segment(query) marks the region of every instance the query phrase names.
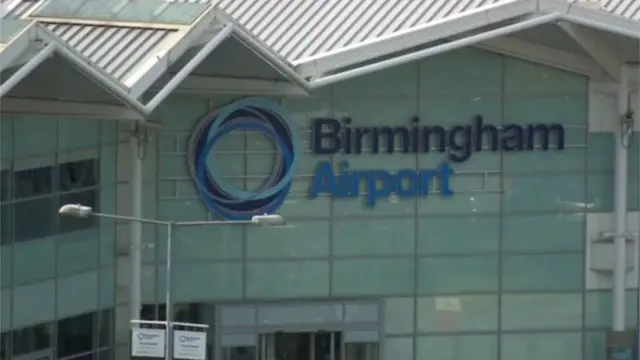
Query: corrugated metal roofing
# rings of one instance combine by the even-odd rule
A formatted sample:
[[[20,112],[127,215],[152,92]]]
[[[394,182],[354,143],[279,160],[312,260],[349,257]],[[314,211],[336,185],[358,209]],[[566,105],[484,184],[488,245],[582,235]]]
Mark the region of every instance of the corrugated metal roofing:
[[[89,61],[105,71],[115,78],[123,82],[138,69],[149,61],[157,60],[158,52],[169,47],[177,35],[176,30],[129,27],[99,26],[49,23],[45,26],[72,47],[86,57]]]
[[[288,60],[292,61],[337,49],[376,38],[419,25],[438,20],[468,11],[499,3],[507,3],[515,0],[329,0],[318,1],[304,0],[218,0],[218,6],[265,44]],[[182,2],[210,2],[213,0],[174,0]]]
[[[603,10],[612,13],[616,15],[625,17],[631,19],[640,21],[640,0],[603,0]]]
[[[4,14],[3,18],[10,19],[18,19],[22,18],[28,14],[44,2],[40,0],[29,0],[27,1],[23,0],[18,2],[14,7],[12,3],[12,6],[8,12]],[[8,6],[10,2],[8,1],[3,2],[3,6]]]

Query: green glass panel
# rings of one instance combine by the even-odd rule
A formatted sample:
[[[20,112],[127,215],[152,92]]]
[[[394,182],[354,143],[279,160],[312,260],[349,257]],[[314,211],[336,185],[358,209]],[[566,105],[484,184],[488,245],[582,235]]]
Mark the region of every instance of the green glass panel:
[[[14,286],[35,282],[41,280],[55,277],[56,263],[55,239],[52,237],[35,240],[20,242],[13,245],[13,258],[14,264],[13,271],[14,277],[13,282]]]
[[[498,270],[498,256],[474,256],[472,257],[450,257],[424,258],[419,260],[418,269],[418,293],[425,294],[461,293],[468,292],[484,292],[497,291],[499,279]]]
[[[258,259],[274,258],[275,259],[296,258],[325,257],[329,256],[329,230],[330,226],[329,222],[323,221],[297,221],[291,224],[279,227],[266,228],[248,227],[247,231],[246,254],[247,258]]]
[[[495,295],[465,295],[463,296],[458,296],[419,298],[417,312],[418,324],[417,326],[418,332],[448,332],[471,331],[495,331],[498,327],[498,297]]]
[[[602,360],[606,353],[606,331],[601,331],[593,332],[586,332],[584,342],[584,360]]]
[[[14,157],[23,157],[46,154],[47,155],[55,154],[57,145],[57,137],[48,135],[57,133],[57,121],[50,117],[26,116],[18,116],[13,119],[15,119],[13,129],[14,135],[14,139],[30,139],[30,141],[14,141]]]
[[[510,57],[504,57],[504,91],[508,93],[554,93],[581,94],[586,98],[587,94],[588,78],[584,76],[567,71]]]
[[[583,212],[585,205],[585,185],[584,176],[580,174],[564,174],[566,175],[528,176],[504,176],[504,182],[505,192],[503,197],[504,201],[504,211],[510,213],[529,211]]]
[[[603,328],[612,326],[612,295],[610,290],[606,291],[591,291],[586,293],[585,306],[585,326],[591,328]],[[626,291],[625,302],[625,323],[628,328],[634,327],[637,323],[638,298],[637,291],[633,290]]]
[[[452,94],[473,94],[477,96],[485,96],[489,94],[500,94],[502,90],[503,78],[502,80],[503,57],[497,54],[473,48],[469,47],[423,59],[419,63],[419,70],[420,96]]]
[[[615,153],[614,151],[616,144],[615,136],[611,133],[589,133],[588,137],[587,164],[587,168],[589,172],[614,172],[615,157]]]
[[[117,182],[117,146],[113,145],[103,145],[100,149],[100,167],[99,171],[100,177],[100,185],[115,185]],[[109,204],[115,201],[114,197],[112,201],[108,201],[102,198],[100,204],[102,209],[105,206],[109,206]],[[112,210],[107,210],[110,212],[114,212],[115,208]],[[105,200],[106,204],[102,201]]]
[[[499,248],[500,226],[500,219],[496,216],[463,216],[459,217],[427,217],[418,219],[418,253],[424,255],[497,252]]]
[[[419,102],[420,110],[419,114],[422,121],[422,126],[439,125],[448,128],[458,125],[467,125],[471,124],[471,120],[477,115],[481,115],[487,125],[501,126],[502,122],[502,99],[499,94],[485,93],[478,95],[474,93],[465,93],[460,95],[427,95]]]
[[[416,205],[416,198],[401,198],[393,195],[386,198],[382,198],[378,199],[374,207],[369,206],[365,196],[344,198],[333,198],[333,216],[337,217],[366,216],[384,217],[385,216],[409,216],[415,213]],[[318,199],[313,200],[314,204]]]
[[[346,221],[334,220],[332,230],[332,246],[333,254],[339,256],[364,256],[387,255],[412,255],[415,251],[415,219],[379,219],[374,222],[365,220],[352,220]]]
[[[187,262],[198,259],[206,260],[219,259],[241,259],[243,251],[243,227],[235,225],[217,225],[213,226],[203,226],[181,227],[174,229],[173,240],[172,246],[174,258],[176,262]]]
[[[332,198],[328,196],[324,196],[313,199],[309,199],[307,195],[300,195],[290,194],[286,199],[284,203],[278,212],[287,219],[306,218],[318,219],[323,218],[328,218],[331,211]],[[350,201],[357,201],[356,198]]]
[[[383,359],[414,359],[414,339],[407,337],[391,337],[385,339],[384,344],[384,357],[380,357]]]
[[[507,152],[503,153],[503,159],[504,163],[503,168],[505,174],[524,173],[564,172],[581,172],[585,170],[586,164],[586,148],[566,148],[561,151],[552,150],[548,151],[539,150],[520,152]]]
[[[85,230],[70,232],[57,236],[57,276],[62,276],[90,270],[98,268],[99,264],[99,248],[100,244],[99,237],[100,237],[99,228],[93,228]]]
[[[587,186],[587,198],[585,202],[586,210],[590,212],[613,212],[613,174],[601,173],[595,173],[593,174],[587,174],[586,178]]]
[[[417,109],[417,101],[415,97],[385,96],[386,97],[364,98],[336,97],[334,101],[334,117],[338,118],[349,117],[352,119],[351,127],[392,126],[407,126],[411,125],[410,120],[416,115]],[[365,141],[363,145],[364,149],[370,149],[370,143]]]
[[[384,71],[376,72],[363,76],[358,77],[336,84],[333,88],[333,99],[337,101],[342,101],[342,99],[353,99],[374,98],[378,100],[386,101],[390,99],[413,99],[415,105],[415,99],[418,92],[418,66],[414,63],[410,64],[404,65],[391,68]],[[369,105],[376,105],[375,102],[369,102]],[[337,112],[336,115],[342,115]]]
[[[11,311],[12,305],[12,290],[8,289],[0,291],[0,331],[4,332],[12,328],[12,315]]]
[[[209,4],[203,3],[179,3],[175,4],[169,4],[152,22],[163,23],[188,24],[193,23],[207,8]]]
[[[56,284],[54,279],[49,281],[41,282],[17,287],[13,289],[12,310],[12,324],[14,329],[30,326],[51,321],[56,319]]]
[[[416,339],[417,359],[428,359],[432,358],[442,360],[458,360],[463,359],[486,360],[498,360],[498,339],[496,335],[434,335],[419,337]]]
[[[57,299],[56,316],[59,318],[66,318],[87,313],[95,312],[98,307],[98,271],[83,273],[57,279],[57,284],[56,295]]]
[[[473,214],[500,213],[500,208],[501,194],[497,191],[476,191],[467,193],[456,192],[451,198],[444,198],[436,195],[418,199],[418,208],[419,214],[437,214],[442,215],[465,214]],[[455,192],[455,187],[452,187]]]
[[[508,252],[551,251],[582,250],[584,246],[585,227],[586,217],[584,214],[550,214],[546,215],[534,215],[506,216],[502,218],[503,235],[502,240],[503,251]]]
[[[194,199],[188,200],[177,199],[173,200],[162,200],[158,201],[158,210],[160,219],[179,221],[202,221],[206,220],[209,212],[202,201]]]
[[[577,254],[545,255],[513,255],[504,257],[502,263],[503,267],[502,274],[502,287],[503,291],[545,290],[577,290],[582,288],[584,279],[584,265],[582,252]]]
[[[287,262],[251,262],[247,264],[246,285],[246,296],[254,298],[294,298],[317,297],[325,297],[329,295],[329,263],[326,261],[291,261]]]
[[[314,118],[323,117],[328,117],[333,116],[331,86],[323,89],[326,92],[314,94],[308,97],[300,98],[287,98],[280,100],[282,106],[286,111],[289,118],[294,125],[301,133],[302,148],[305,150],[311,149],[310,126],[310,120]],[[257,148],[249,147],[253,150]]]
[[[77,10],[88,2],[94,1],[96,0],[57,0],[53,1],[46,2],[44,6],[38,7],[30,16],[41,17],[66,18],[73,17]]]
[[[233,300],[241,298],[242,294],[242,264],[238,262],[230,262],[220,263],[211,262],[207,263],[188,263],[176,264],[173,279],[173,287],[172,292],[175,302],[197,302],[217,300]],[[158,294],[164,294],[164,286],[165,282],[159,279]],[[206,279],[206,287],[200,282],[192,280],[197,279]],[[164,271],[164,267],[159,267],[159,271]]]
[[[578,332],[571,333],[565,332],[560,333],[533,333],[511,334],[503,334],[501,344],[501,358],[506,359],[548,360],[551,359],[582,360],[582,334]]]
[[[0,158],[4,159],[8,159],[13,157],[13,151],[14,135],[13,131],[14,127],[14,117],[9,115],[3,115],[0,119]]]
[[[195,96],[191,94],[187,95],[183,94],[173,94],[165,102],[166,106],[163,111],[163,119],[167,119],[163,123],[163,132],[167,133],[176,132],[184,132],[188,139],[198,122],[213,109],[232,100],[233,97],[217,96],[209,100],[205,97]],[[139,2],[135,1],[132,4]]]
[[[154,12],[164,5],[154,0],[137,0],[127,2],[125,6],[116,14],[113,15],[114,20],[123,21],[149,22],[153,22],[154,16],[155,18]]]
[[[113,267],[109,267],[100,269],[99,288],[99,303],[98,305],[100,309],[107,309],[111,308],[115,306],[116,288],[116,284],[115,280],[116,274],[116,269]]]
[[[412,298],[391,298],[385,300],[384,315],[384,325],[386,334],[410,334],[414,332],[415,314],[415,299],[411,297]]]
[[[415,265],[414,258],[400,258],[396,259],[368,259],[334,260],[332,278],[332,293],[337,296],[344,295],[359,295],[410,294],[414,292]]]
[[[89,0],[74,13],[74,18],[82,19],[101,20],[111,20],[115,18],[114,10],[123,2],[120,0]]]
[[[585,95],[580,94],[574,95],[540,93],[523,96],[522,94],[510,95],[505,95],[504,104],[504,116],[503,120],[504,124],[551,124],[556,123],[565,126],[565,145],[585,145],[587,135],[588,101]]]
[[[508,294],[502,295],[501,312],[502,310],[502,330],[550,329],[559,328],[561,329],[578,328],[582,327],[582,318],[583,310],[581,293],[571,294]]]
[[[12,285],[12,272],[13,262],[12,245],[3,245],[0,249],[0,275],[1,279],[0,288],[4,289]]]

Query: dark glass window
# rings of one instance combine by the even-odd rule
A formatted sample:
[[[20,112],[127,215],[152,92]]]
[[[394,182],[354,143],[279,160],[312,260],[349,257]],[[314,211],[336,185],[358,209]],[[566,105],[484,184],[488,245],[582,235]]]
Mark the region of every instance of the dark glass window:
[[[57,197],[48,196],[50,197],[38,198],[18,202],[14,204],[14,230],[15,242],[25,241],[55,235],[58,214],[57,213]]]
[[[0,335],[0,360],[9,360],[10,333],[6,332],[5,332]]]
[[[98,343],[99,341],[98,347],[107,347],[111,345],[112,335],[113,312],[109,310],[104,310],[99,313],[98,336]]]
[[[93,347],[94,323],[95,312],[61,320],[58,323],[58,332],[57,357],[64,357],[91,351]]]
[[[2,204],[0,207],[0,226],[1,230],[0,237],[0,243],[3,245],[12,243],[13,236],[12,232],[13,224],[13,204]]]
[[[8,170],[4,170],[0,171],[0,202],[5,202],[11,199],[11,180],[10,171]]]
[[[38,325],[13,331],[13,355],[19,355],[26,354],[46,349],[51,347],[52,333],[52,324],[40,324]]]
[[[49,166],[47,167],[43,167],[14,171],[14,182],[16,199],[20,199],[51,194],[53,190],[53,167]]]
[[[70,204],[79,204],[91,207],[95,209],[99,208],[98,200],[99,198],[97,187],[98,183],[97,165],[95,159],[90,159],[60,164],[58,168],[59,185],[61,193],[59,205]],[[69,217],[60,217],[60,223],[59,233],[66,233],[91,228],[97,224],[98,218],[94,217],[84,219]]]

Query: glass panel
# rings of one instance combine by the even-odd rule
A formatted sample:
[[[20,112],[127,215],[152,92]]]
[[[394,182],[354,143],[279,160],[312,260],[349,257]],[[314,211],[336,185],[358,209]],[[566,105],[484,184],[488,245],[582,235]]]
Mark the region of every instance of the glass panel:
[[[410,255],[415,252],[415,218],[409,219],[378,219],[375,221],[359,220],[343,221],[337,220],[333,222],[332,236],[333,242],[332,247],[334,255],[341,256]]]
[[[417,359],[459,360],[465,359],[482,360],[498,360],[498,337],[494,335],[447,335],[445,336],[430,336],[418,337],[416,346],[417,350]],[[513,358],[503,358],[506,359],[519,360],[523,357],[515,357]]]
[[[496,216],[470,216],[468,217],[443,217],[421,218],[418,221],[418,247],[419,253],[424,255],[441,254],[476,253],[491,252],[497,252],[499,248],[500,230],[500,219]]]
[[[427,258],[419,259],[418,270],[418,291],[422,294],[451,293],[476,292],[488,292],[497,291],[499,278],[498,271],[499,264],[497,256],[475,256],[473,257],[459,257]]]
[[[16,203],[14,208],[15,210],[14,216],[15,224],[15,241],[20,242],[54,235],[56,232],[56,225],[58,222],[58,197],[45,197],[47,198],[28,200]]]
[[[507,216],[503,217],[503,251],[508,252],[549,251],[576,250],[581,250],[584,248],[585,226],[586,216],[583,214],[549,214],[551,215]]]
[[[506,330],[535,329],[568,328],[580,328],[582,325],[582,293],[575,294],[522,294],[502,295],[502,328]]]
[[[567,71],[509,57],[504,57],[504,68],[505,86],[504,91],[512,93],[561,93],[561,92],[582,94],[586,95],[587,83],[587,78],[583,76]],[[559,118],[569,121],[575,118],[563,116]],[[538,114],[540,109],[536,108],[534,114]],[[577,119],[573,121],[584,121],[585,119]]]
[[[0,275],[1,279],[0,282],[0,287],[3,288],[9,287],[12,285],[13,265],[13,250],[11,245],[5,245],[0,248]]]
[[[415,263],[414,258],[401,258],[399,259],[365,259],[343,260],[335,260],[333,266],[332,281],[333,287],[331,292],[335,295],[364,295],[387,294],[408,294],[413,293],[414,289],[415,269]]]
[[[466,331],[481,331],[498,329],[498,297],[495,295],[471,295],[469,296],[459,296],[441,297],[419,298],[417,315],[418,321],[417,328],[419,332],[443,332]]]
[[[112,341],[112,333],[113,311],[109,310],[104,310],[98,313],[99,318],[97,326],[98,336],[98,347],[107,347],[111,345]]]
[[[17,199],[32,197],[34,196],[50,194],[53,190],[53,168],[50,166],[36,168],[17,171],[13,173],[13,181],[15,185],[15,193]]]
[[[557,176],[504,176],[504,183],[505,189],[504,204],[506,212],[533,211],[576,212],[580,212],[584,211],[585,205],[585,183],[583,174],[565,174],[567,175]]]
[[[234,347],[227,347],[223,348],[224,357],[223,360],[257,360],[257,348],[254,346],[238,346]]]
[[[12,309],[13,325],[16,328],[21,328],[48,321],[55,319],[56,315],[55,307],[56,303],[55,292],[55,283],[53,280],[37,282],[33,284],[20,286],[13,289]]]
[[[556,255],[516,255],[503,257],[503,287],[504,291],[534,290],[580,290],[583,286],[584,274],[583,253],[578,254]]]
[[[593,328],[603,328],[612,326],[612,296],[611,291],[591,291],[586,293],[585,306],[585,326]],[[638,308],[637,303],[637,291],[631,290],[626,292],[625,307],[625,323],[628,327],[632,327],[637,324],[637,312]]]
[[[268,258],[278,258],[282,259],[286,258],[325,257],[329,256],[329,222],[321,221],[308,222],[298,221],[288,226],[265,228],[251,227],[247,229],[246,257],[251,258],[261,259]]]
[[[239,299],[242,295],[242,275],[243,269],[240,263],[232,262],[230,263],[188,263],[176,264],[174,272],[172,293],[174,293],[174,302],[190,302],[206,300],[223,299]],[[165,280],[164,281],[165,267],[158,266],[158,288],[156,294],[164,294]],[[201,283],[192,281],[203,277],[207,277],[207,286],[202,286]]]
[[[602,331],[597,332],[586,332],[584,342],[584,360],[602,360],[606,353],[606,332]]]
[[[57,356],[60,357],[68,356],[85,352],[91,351],[93,342],[94,326],[94,317],[95,313],[78,316],[61,320],[58,323],[58,332],[57,336],[58,340],[57,347]]]
[[[206,226],[178,227],[174,232],[173,253],[176,261],[187,261],[197,259],[241,259],[243,250],[243,227],[235,225],[219,225],[214,227]]]
[[[10,200],[12,197],[11,174],[9,170],[2,170],[0,173],[0,201],[4,202]]]
[[[54,239],[44,239],[18,243],[13,245],[13,277],[14,285],[18,285],[25,284],[44,279],[49,279],[55,277],[56,266],[55,243]]]
[[[25,354],[49,348],[52,344],[51,344],[53,332],[53,326],[50,324],[41,324],[34,326],[13,331],[13,354],[18,355]]]
[[[582,360],[582,333],[526,333],[524,334],[503,334],[501,345],[501,358],[506,359],[548,360],[551,359],[576,360]]]
[[[345,349],[345,360],[379,360],[379,345],[376,343],[347,343],[344,345]],[[339,360],[339,358],[335,359]]]
[[[328,296],[329,292],[329,263],[326,261],[313,261],[272,262],[251,262],[247,264],[246,285],[246,296],[259,298],[270,297],[301,297]]]
[[[586,184],[587,182],[587,199],[585,200],[585,204],[590,212],[613,212],[613,193],[611,190],[613,187],[613,174],[587,174]]]
[[[386,334],[408,334],[413,332],[415,317],[415,298],[393,298],[385,300],[385,311],[384,309],[385,318],[384,325]]]
[[[13,224],[13,220],[14,204],[2,204],[0,208],[0,225],[1,229],[0,238],[0,242],[2,245],[9,244],[13,243],[13,233],[12,233],[14,222]]]
[[[384,347],[384,355],[383,359],[413,359],[414,355],[413,346],[414,342],[413,338],[392,337],[385,340]]]

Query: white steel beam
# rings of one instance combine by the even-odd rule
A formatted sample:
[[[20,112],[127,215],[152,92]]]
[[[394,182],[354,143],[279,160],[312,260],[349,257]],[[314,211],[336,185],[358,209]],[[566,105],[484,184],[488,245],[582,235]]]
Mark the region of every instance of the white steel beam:
[[[111,120],[134,121],[140,121],[144,120],[141,114],[125,106],[111,105],[80,102],[54,101],[40,100],[19,98],[5,97],[0,104],[0,113],[5,114],[23,114],[53,116],[76,117],[86,119]]]
[[[289,82],[252,79],[248,78],[236,78],[216,77],[200,76],[192,75],[187,77],[175,91],[177,93],[210,94],[241,94],[259,96],[280,96],[295,97],[299,96],[303,97],[309,95],[306,91],[298,86]],[[160,90],[154,87],[149,90]],[[164,80],[164,77],[160,79]]]
[[[424,45],[437,40],[457,35],[489,25],[535,12],[538,4],[537,0],[521,0],[507,3],[501,2],[497,4],[484,7],[458,15],[415,27],[386,36],[333,51],[293,61],[299,74],[306,77],[318,78],[329,72],[388,55]]]
[[[616,54],[617,52],[612,49],[603,38],[601,33],[597,30],[592,29],[565,21],[559,21],[558,26],[562,29],[584,49],[607,73],[613,80],[620,81],[620,69],[626,60],[619,58]]]
[[[603,70],[595,60],[588,56],[577,54],[572,52],[551,47],[510,36],[497,38],[488,40],[476,45],[476,47],[486,50],[542,64],[570,71],[589,76],[593,78],[608,78],[608,74]]]

